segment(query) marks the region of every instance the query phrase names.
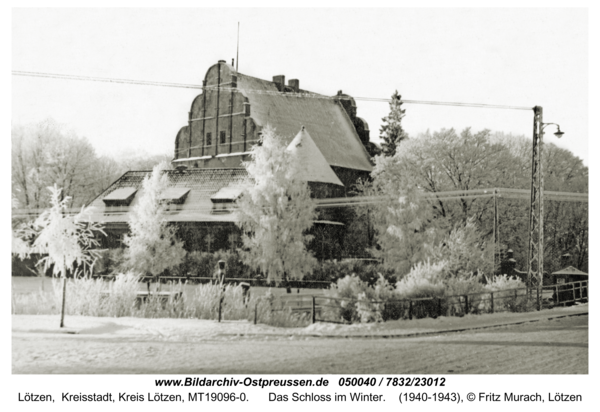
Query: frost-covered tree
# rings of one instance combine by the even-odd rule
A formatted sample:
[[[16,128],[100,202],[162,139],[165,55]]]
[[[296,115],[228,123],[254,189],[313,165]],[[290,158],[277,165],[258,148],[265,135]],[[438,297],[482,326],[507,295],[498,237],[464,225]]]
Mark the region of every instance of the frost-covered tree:
[[[376,156],[376,165],[372,173],[373,181],[373,193],[381,196],[382,201],[375,204],[373,208],[372,218],[378,244],[378,248],[371,250],[375,255],[382,258],[386,267],[394,269],[399,276],[408,272],[412,266],[421,261],[427,260],[433,248],[443,234],[438,221],[429,200],[422,196],[422,191],[408,175],[405,170],[405,165],[395,157],[382,156]]]
[[[11,147],[12,195],[18,199],[21,208],[33,209],[49,207],[49,195],[46,188],[55,184],[62,189],[61,196],[71,198],[71,206],[78,206],[88,203],[125,172],[129,170],[149,170],[168,157],[164,155],[151,155],[139,150],[134,153],[122,153],[118,156],[98,156],[89,141],[63,125],[51,119],[31,124],[14,124],[11,130]]]
[[[90,210],[82,208],[78,214],[74,215],[66,214],[67,206],[70,201],[69,197],[63,197],[59,188],[55,186],[47,188],[51,191],[50,202],[51,207],[43,212],[34,222],[33,227],[37,236],[30,249],[31,253],[38,253],[46,255],[37,263],[44,266],[44,272],[51,268],[54,276],[63,277],[63,289],[60,327],[64,327],[64,311],[66,296],[66,277],[68,272],[77,268],[85,270],[92,265],[97,257],[96,249],[99,244],[94,235],[99,232],[104,234],[101,225],[89,221],[88,217]]]
[[[49,198],[46,188],[55,184],[61,188],[61,197],[71,197],[71,205],[78,206],[84,204],[95,196],[103,188],[93,185],[98,177],[97,162],[97,157],[94,149],[87,139],[79,136],[62,125],[49,119],[42,122],[30,125],[13,125],[12,130],[12,173],[13,195],[17,197],[24,208],[43,208],[48,206]]]
[[[127,247],[126,252],[126,265],[136,272],[146,275],[158,276],[165,270],[181,264],[186,252],[183,248],[183,242],[178,240],[175,235],[176,228],[168,225],[165,216],[166,204],[159,199],[161,195],[169,185],[169,177],[164,171],[168,166],[165,161],[154,167],[151,174],[145,177],[142,183],[142,192],[138,202],[131,210],[129,223],[130,234],[125,236],[124,241]]]
[[[245,263],[252,268],[260,269],[271,280],[302,279],[305,273],[311,273],[316,261],[306,247],[312,236],[306,234],[316,217],[315,202],[311,199],[309,187],[299,174],[299,164],[298,160],[271,128],[265,128],[260,145],[253,146],[250,162],[244,163],[252,182],[237,202],[239,207],[238,216],[238,224],[242,230],[243,249],[241,255]]]
[[[395,155],[400,142],[408,138],[408,136],[402,127],[402,120],[405,115],[405,110],[401,108],[403,103],[401,97],[396,90],[392,96],[391,101],[389,104],[390,110],[389,115],[381,119],[383,123],[380,130],[380,136],[383,141],[381,145],[382,149],[382,155],[391,157]]]

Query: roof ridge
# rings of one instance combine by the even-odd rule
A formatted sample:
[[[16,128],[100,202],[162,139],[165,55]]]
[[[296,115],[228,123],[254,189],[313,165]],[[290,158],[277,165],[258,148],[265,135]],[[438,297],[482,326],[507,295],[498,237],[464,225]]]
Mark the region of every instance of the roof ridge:
[[[303,89],[300,89],[298,93],[296,93],[288,92],[290,93],[280,92],[282,96],[293,94],[301,94],[299,95],[305,94],[309,94],[322,96],[327,97],[332,97],[325,94],[318,93]],[[272,81],[244,74],[245,73],[236,72],[238,75],[263,82],[269,83],[276,87],[276,83]],[[244,90],[244,88],[240,88],[238,83],[238,89]],[[306,97],[304,96],[296,96],[299,97]],[[250,89],[245,89],[248,90]]]

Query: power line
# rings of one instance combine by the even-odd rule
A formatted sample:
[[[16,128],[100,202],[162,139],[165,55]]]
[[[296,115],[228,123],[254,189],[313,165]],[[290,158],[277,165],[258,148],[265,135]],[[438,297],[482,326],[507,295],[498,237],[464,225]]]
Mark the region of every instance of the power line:
[[[23,76],[36,77],[51,78],[69,80],[91,81],[102,82],[129,84],[166,87],[197,89],[203,89],[201,85],[187,84],[150,81],[146,81],[127,79],[120,79],[86,76],[70,75],[49,73],[22,71],[12,71],[12,75]]]
[[[248,92],[254,94],[276,95],[289,97],[310,98],[333,100],[353,99],[358,101],[377,102],[385,102],[389,103],[393,100],[389,98],[355,97],[347,96],[327,96],[314,93],[300,93],[284,92],[265,90],[241,89],[233,87],[226,87],[217,85],[213,86],[205,86],[193,84],[188,84],[168,82],[135,80],[73,75],[25,71],[12,71],[12,75],[23,76],[49,78],[68,80],[90,81],[151,86],[179,88],[207,90],[218,89],[228,91],[237,91]],[[413,100],[401,99],[402,103],[410,104],[433,105],[497,109],[520,110],[532,110],[532,107],[521,106],[499,105],[479,103],[449,102],[418,100]]]
[[[358,196],[346,198],[336,198],[316,199],[317,208],[346,207],[371,205],[384,202],[388,198],[384,196]],[[441,200],[474,199],[494,196],[494,189],[474,189],[472,190],[433,192],[423,193],[422,196],[429,200]],[[560,201],[581,202],[588,203],[588,193],[562,192],[547,191],[544,196],[547,200]],[[497,198],[518,199],[529,199],[529,190],[520,189],[498,188],[496,194]],[[89,212],[93,215],[121,215],[129,212],[131,208],[127,206],[96,208]],[[181,209],[176,207],[172,210],[167,210],[166,214],[176,214],[180,215],[193,214],[196,212],[205,212],[209,213],[214,210],[212,207],[197,207]],[[24,217],[38,215],[46,209],[13,209],[13,217]],[[69,208],[66,213],[79,213],[82,208]],[[219,209],[218,212],[227,211],[233,211],[237,209],[235,207],[227,209]]]

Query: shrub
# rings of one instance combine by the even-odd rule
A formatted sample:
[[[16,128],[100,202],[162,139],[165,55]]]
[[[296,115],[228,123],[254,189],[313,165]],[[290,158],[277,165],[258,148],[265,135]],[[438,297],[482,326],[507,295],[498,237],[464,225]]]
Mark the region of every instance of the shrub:
[[[374,288],[376,299],[383,302],[379,304],[376,308],[380,313],[381,321],[396,320],[402,317],[404,310],[404,304],[399,300],[400,296],[394,287],[389,283],[387,278],[380,274]]]
[[[359,320],[360,316],[357,311],[356,303],[360,294],[364,294],[364,298],[373,299],[375,296],[374,290],[369,287],[367,283],[359,279],[356,275],[352,275],[339,279],[336,284],[332,284],[331,289],[324,291],[324,295],[330,298],[328,305],[324,310],[324,315],[338,321],[342,320],[348,322],[353,322]]]
[[[132,316],[133,308],[135,304],[137,291],[139,286],[139,277],[129,273],[125,274],[118,274],[113,282],[110,282],[106,285],[108,293],[104,295],[103,306],[105,316],[121,317],[124,316]]]
[[[520,279],[516,277],[510,277],[506,275],[499,275],[492,277],[484,287],[488,292],[494,292],[494,311],[499,311],[522,312],[530,310],[533,303],[528,301],[525,283]]]
[[[474,275],[480,272],[487,273],[493,273],[493,267],[492,260],[493,252],[493,248],[484,241],[482,236],[472,218],[467,220],[464,224],[460,223],[456,225],[446,237],[435,247],[431,251],[433,261],[438,262],[445,261],[445,272],[447,276],[458,276],[462,274],[467,274]]]
[[[485,289],[480,280],[482,276],[476,275],[472,275],[468,273],[460,273],[456,276],[446,279],[445,284],[446,286],[447,304],[451,309],[454,314],[478,313],[481,309],[481,303],[484,296]],[[468,307],[467,309],[462,297],[468,295]]]
[[[374,322],[379,322],[383,321],[381,313],[381,307],[383,306],[380,302],[372,300],[368,298],[366,292],[362,292],[357,296],[356,307],[356,311],[358,319],[363,323]]]
[[[395,272],[391,269],[386,269],[379,263],[364,260],[354,259],[344,259],[339,261],[335,260],[328,260],[321,262],[321,264],[315,268],[313,274],[304,278],[305,280],[326,281],[334,283],[347,276],[356,275],[362,281],[372,286],[377,282],[380,274],[384,276],[389,281],[395,283]]]
[[[412,299],[428,297],[435,297],[437,298],[445,296],[445,287],[443,283],[444,277],[445,262],[441,262],[433,264],[430,261],[417,263],[406,276],[396,283],[396,290],[400,298],[405,299]]]

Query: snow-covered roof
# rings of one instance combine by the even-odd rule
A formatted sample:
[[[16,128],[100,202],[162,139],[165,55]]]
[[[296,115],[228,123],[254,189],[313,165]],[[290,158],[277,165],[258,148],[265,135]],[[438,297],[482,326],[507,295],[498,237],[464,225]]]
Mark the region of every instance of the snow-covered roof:
[[[134,196],[138,189],[134,187],[121,187],[106,195],[102,199],[105,205],[110,206],[115,206],[126,205],[130,204]]]
[[[303,180],[313,182],[331,183],[337,185],[344,186],[332,169],[304,126],[303,125],[300,131],[288,146],[287,149],[295,154],[299,159],[301,169],[300,173]]]
[[[231,202],[236,200],[240,196],[244,189],[244,188],[238,185],[239,186],[233,186],[225,187],[221,189],[215,194],[211,197],[211,201],[215,203],[227,202]]]
[[[214,222],[235,221],[235,214],[216,216],[210,213],[214,206],[210,198],[224,188],[232,186],[241,186],[249,176],[244,168],[225,168],[223,169],[188,169],[182,173],[176,170],[170,170],[166,171],[169,178],[169,187],[163,194],[162,198],[172,203],[167,212],[166,219],[172,222],[199,222],[203,221]],[[126,223],[129,219],[129,212],[137,203],[143,192],[142,181],[152,171],[128,171],[110,186],[90,204],[95,209],[91,220],[108,223]],[[108,197],[120,197],[122,193],[126,193],[121,189],[126,189],[130,192],[140,191],[127,207],[110,207],[119,205],[107,204],[103,200]]]
[[[562,269],[558,271],[552,273],[552,275],[583,275],[587,276],[588,274],[577,269],[572,266],[568,266],[568,267]]]
[[[160,194],[159,200],[166,201],[177,204],[182,203],[189,192],[191,188],[183,187],[169,187]]]

